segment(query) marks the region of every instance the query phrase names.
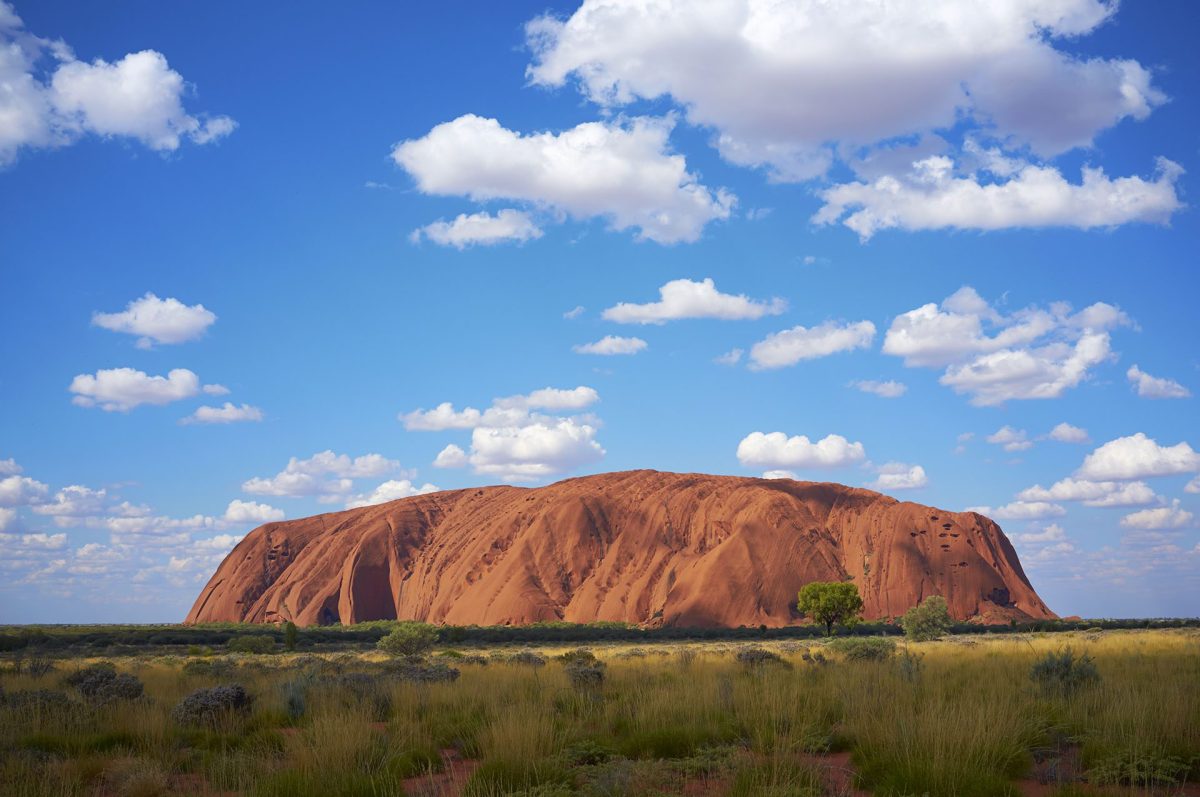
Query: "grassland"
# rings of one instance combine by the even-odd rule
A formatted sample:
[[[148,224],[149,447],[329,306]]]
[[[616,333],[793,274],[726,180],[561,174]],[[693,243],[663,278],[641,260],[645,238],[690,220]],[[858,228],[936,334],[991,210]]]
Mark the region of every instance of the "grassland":
[[[244,794],[249,795],[556,795],[725,794],[735,797],[838,794],[969,795],[1200,794],[1200,630],[1184,629],[961,636],[906,646],[875,660],[818,640],[720,643],[593,644],[598,664],[583,656],[560,660],[569,647],[438,647],[424,664],[390,660],[376,652],[115,656],[107,660],[145,685],[141,697],[86,696],[63,679],[94,660],[75,657],[46,661],[8,654],[0,678],[0,793],[18,795]],[[1029,676],[1036,660],[1067,647],[1094,660],[1099,679],[1072,690],[1041,689]],[[221,712],[191,725],[171,710],[191,692],[220,684],[241,684],[254,700],[249,710]]]

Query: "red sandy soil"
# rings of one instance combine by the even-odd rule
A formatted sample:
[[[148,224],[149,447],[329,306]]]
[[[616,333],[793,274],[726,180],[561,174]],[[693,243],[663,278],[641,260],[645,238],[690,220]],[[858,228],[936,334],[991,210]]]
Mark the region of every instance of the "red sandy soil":
[[[990,623],[1055,616],[1033,590],[1008,539],[994,522],[974,512],[955,513],[900,501],[872,491],[834,484],[633,470],[578,478],[535,489],[504,486],[433,493],[383,504],[261,526],[250,533],[225,559],[195,602],[186,622],[294,622],[305,625],[401,618],[460,625],[524,624],[539,621],[618,621],[655,626],[784,626],[802,621],[794,608],[797,591],[807,582],[853,579],[863,597],[867,619],[896,617],[928,595],[943,595],[954,618]]]

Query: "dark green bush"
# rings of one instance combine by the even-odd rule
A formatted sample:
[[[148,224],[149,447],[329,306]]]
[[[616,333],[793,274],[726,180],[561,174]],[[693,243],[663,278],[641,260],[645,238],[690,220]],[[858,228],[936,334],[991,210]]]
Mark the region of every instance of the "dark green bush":
[[[1056,652],[1049,653],[1033,664],[1030,673],[1030,679],[1037,685],[1045,696],[1069,697],[1083,689],[1094,685],[1100,681],[1099,673],[1092,658],[1086,654],[1077,656],[1069,647]]]
[[[829,645],[830,649],[840,654],[848,661],[870,661],[879,662],[889,660],[895,653],[896,645],[893,640],[881,637],[866,637],[862,638],[844,638],[833,640]]]
[[[112,665],[105,662],[77,670],[64,678],[64,684],[74,687],[82,696],[94,703],[103,703],[119,700],[134,700],[142,696],[144,689],[142,682],[134,675],[123,673],[117,673]]]
[[[920,604],[909,609],[900,619],[900,624],[909,638],[914,641],[930,641],[935,640],[946,634],[951,626],[952,622],[945,599],[941,596],[933,595],[925,598]]]
[[[275,648],[275,641],[272,637],[263,635],[246,635],[233,638],[227,644],[227,648],[232,652],[252,654],[265,654],[273,652]]]
[[[224,719],[248,714],[254,700],[241,685],[232,684],[198,690],[188,695],[172,709],[172,717],[177,723],[187,726],[212,726]]]

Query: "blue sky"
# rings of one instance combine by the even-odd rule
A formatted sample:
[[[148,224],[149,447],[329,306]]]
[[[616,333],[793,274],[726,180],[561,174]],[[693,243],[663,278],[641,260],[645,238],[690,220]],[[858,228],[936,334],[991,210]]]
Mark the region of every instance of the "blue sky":
[[[227,8],[41,1],[0,7],[0,622],[178,621],[225,552],[254,525],[412,493],[506,481],[537,486],[570,475],[639,468],[838,481],[953,510],[979,508],[1013,537],[1035,587],[1058,613],[1091,616],[1193,615],[1200,602],[1200,434],[1195,210],[1200,62],[1188,37],[1197,17],[1191,3],[990,2],[963,16],[950,4],[885,2],[869,12],[823,14],[809,2],[755,9],[734,1],[637,11],[625,2],[456,6],[252,4],[231,25]]]

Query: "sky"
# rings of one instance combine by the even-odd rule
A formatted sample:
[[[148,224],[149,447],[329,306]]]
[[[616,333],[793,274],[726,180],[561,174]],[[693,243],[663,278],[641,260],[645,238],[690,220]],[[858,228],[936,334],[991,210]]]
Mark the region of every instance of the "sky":
[[[841,482],[952,511],[976,510],[996,520],[1014,542],[1033,585],[1056,613],[1089,617],[1195,616],[1200,605],[1200,340],[1196,174],[1200,174],[1200,60],[1191,37],[1200,13],[1189,0],[1118,4],[1091,0],[672,2],[242,4],[234,21],[223,5],[0,0],[0,623],[179,622],[223,556],[256,525],[426,492],[504,482],[533,487],[571,476],[637,468]]]

